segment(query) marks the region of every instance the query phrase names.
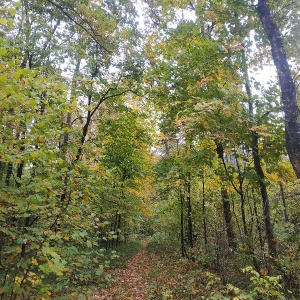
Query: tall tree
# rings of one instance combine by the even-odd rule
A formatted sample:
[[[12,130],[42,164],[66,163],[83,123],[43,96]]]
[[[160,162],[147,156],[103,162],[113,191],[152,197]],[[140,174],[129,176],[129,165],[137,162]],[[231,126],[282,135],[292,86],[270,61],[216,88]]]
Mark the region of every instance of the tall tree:
[[[295,83],[292,77],[291,71],[285,49],[283,36],[275,22],[270,10],[267,0],[259,0],[257,6],[257,11],[263,26],[269,40],[272,52],[272,56],[276,67],[280,85],[283,108],[285,115],[285,125],[286,147],[290,160],[296,175],[300,179],[300,120],[299,122],[300,110],[297,101],[297,92]]]

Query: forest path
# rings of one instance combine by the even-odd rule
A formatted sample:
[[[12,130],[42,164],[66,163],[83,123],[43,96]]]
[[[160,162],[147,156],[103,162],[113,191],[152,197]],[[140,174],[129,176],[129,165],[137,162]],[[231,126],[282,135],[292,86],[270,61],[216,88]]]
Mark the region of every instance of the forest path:
[[[118,268],[112,271],[111,275],[114,281],[110,286],[95,293],[92,299],[111,300],[147,300],[147,291],[149,282],[148,275],[150,267],[154,262],[153,261],[154,256],[146,252],[146,245],[143,245],[142,249],[129,259],[127,263],[125,268]]]

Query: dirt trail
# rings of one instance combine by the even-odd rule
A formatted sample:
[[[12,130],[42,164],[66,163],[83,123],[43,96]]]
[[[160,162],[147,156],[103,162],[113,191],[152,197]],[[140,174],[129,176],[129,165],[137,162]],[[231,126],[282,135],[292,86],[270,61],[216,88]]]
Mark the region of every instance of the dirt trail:
[[[100,291],[95,294],[92,299],[111,300],[147,300],[148,276],[149,268],[152,262],[151,255],[147,254],[144,246],[140,251],[133,256],[127,263],[126,268],[122,269],[117,269],[112,272],[112,277],[114,278],[115,282],[107,288]]]

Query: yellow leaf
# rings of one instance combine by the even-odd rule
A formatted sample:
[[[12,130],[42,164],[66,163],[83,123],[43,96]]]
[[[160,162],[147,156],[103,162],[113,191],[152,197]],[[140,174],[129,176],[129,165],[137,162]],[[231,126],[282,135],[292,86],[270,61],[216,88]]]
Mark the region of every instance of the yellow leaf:
[[[263,268],[261,268],[260,271],[260,273],[262,276],[266,276],[267,274],[267,270]]]
[[[32,258],[32,264],[36,266],[38,266],[38,263],[36,259],[34,258]]]
[[[16,246],[15,252],[19,254],[20,253],[22,252],[22,249],[19,245],[17,248]]]
[[[44,137],[40,136],[37,138],[37,141],[42,143],[43,141],[44,143]]]
[[[23,278],[22,277],[16,276],[15,279],[15,283],[20,284],[22,282]]]
[[[2,18],[0,18],[0,25],[6,25],[7,21],[6,19]]]

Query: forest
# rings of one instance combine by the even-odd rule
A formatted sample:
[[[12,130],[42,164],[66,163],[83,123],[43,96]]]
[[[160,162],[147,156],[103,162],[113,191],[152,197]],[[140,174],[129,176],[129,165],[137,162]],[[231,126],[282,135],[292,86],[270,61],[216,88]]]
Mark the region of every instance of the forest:
[[[300,299],[300,106],[299,97],[300,75],[300,0],[1,0],[0,13],[0,300],[39,299],[133,299],[137,300],[256,299]]]

